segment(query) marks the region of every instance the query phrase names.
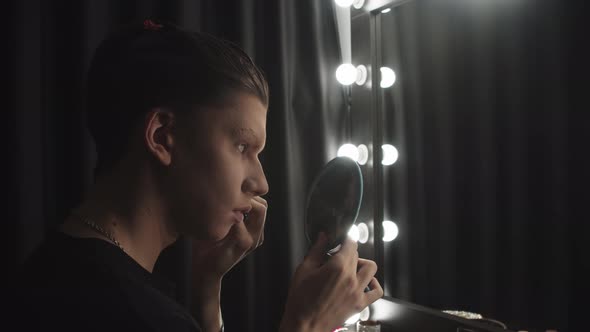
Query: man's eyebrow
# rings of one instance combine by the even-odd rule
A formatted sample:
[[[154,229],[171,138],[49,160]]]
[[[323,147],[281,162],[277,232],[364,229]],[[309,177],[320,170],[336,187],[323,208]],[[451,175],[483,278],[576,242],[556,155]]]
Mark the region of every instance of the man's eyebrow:
[[[233,137],[237,137],[250,136],[256,139],[258,138],[255,132],[252,128],[248,128],[242,127],[244,128],[233,128],[231,132]]]
[[[259,137],[256,133],[256,131],[251,128],[241,127],[243,128],[236,128],[232,129],[232,136],[236,139],[240,138],[247,137],[251,138],[255,143],[256,141],[255,145],[259,147],[260,150],[263,150],[265,146],[265,141],[261,139],[259,139]]]

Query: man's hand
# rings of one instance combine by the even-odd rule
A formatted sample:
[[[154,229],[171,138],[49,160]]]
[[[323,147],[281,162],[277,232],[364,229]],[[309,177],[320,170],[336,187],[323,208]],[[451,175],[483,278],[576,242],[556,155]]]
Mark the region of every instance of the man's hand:
[[[247,220],[232,227],[226,237],[220,241],[213,243],[202,241],[193,240],[192,259],[193,271],[200,278],[213,279],[211,280],[220,279],[235,265],[251,252],[261,245],[264,239],[264,226],[266,217],[267,205],[266,200],[260,197],[255,197],[251,199],[252,207]]]
[[[191,311],[200,324],[203,331],[219,331],[222,323],[220,304],[221,281],[224,275],[247,255],[261,245],[264,240],[264,227],[268,203],[262,197],[254,197],[251,201],[252,207],[247,220],[232,227],[226,237],[220,241],[214,243],[194,240],[192,242],[192,281]]]
[[[284,317],[281,323],[281,332],[300,331],[331,331],[343,324],[345,320],[354,314],[359,312],[367,306],[383,296],[383,290],[374,275],[377,270],[377,265],[372,261],[358,258],[357,243],[349,238],[345,240],[340,251],[325,261],[325,250],[328,243],[326,236],[322,233],[302,263],[297,269],[291,284]],[[365,293],[365,288],[369,285],[371,290]]]

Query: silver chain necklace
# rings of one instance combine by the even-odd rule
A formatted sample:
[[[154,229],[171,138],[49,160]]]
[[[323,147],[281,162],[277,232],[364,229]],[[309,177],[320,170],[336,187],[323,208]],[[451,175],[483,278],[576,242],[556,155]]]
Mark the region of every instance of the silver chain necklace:
[[[106,237],[112,242],[116,245],[122,250],[125,251],[121,244],[116,240],[114,236],[114,232],[106,230],[94,222],[89,220],[86,218],[81,218],[82,222],[86,225],[90,227],[94,230],[98,232]]]

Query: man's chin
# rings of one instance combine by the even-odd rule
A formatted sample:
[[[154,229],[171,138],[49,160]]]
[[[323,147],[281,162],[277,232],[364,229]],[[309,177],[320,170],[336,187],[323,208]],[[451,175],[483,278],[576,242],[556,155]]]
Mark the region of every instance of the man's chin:
[[[223,230],[210,231],[208,232],[203,232],[192,234],[189,237],[193,240],[205,244],[216,245],[214,244],[221,243],[229,237],[232,226],[228,228]]]

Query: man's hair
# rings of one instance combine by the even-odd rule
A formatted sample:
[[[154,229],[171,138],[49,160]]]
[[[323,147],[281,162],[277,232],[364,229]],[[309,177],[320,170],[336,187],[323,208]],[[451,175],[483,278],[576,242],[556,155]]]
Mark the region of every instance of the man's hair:
[[[143,116],[151,109],[157,107],[164,107],[176,112],[221,103],[226,96],[235,91],[243,91],[257,96],[264,105],[268,106],[268,85],[263,73],[246,53],[233,43],[204,33],[188,31],[169,23],[152,20],[145,21],[131,24],[109,35],[97,48],[88,71],[86,91],[86,103],[88,127],[95,141],[98,157],[95,173],[99,174],[119,160],[125,152],[131,132],[141,121]]]

